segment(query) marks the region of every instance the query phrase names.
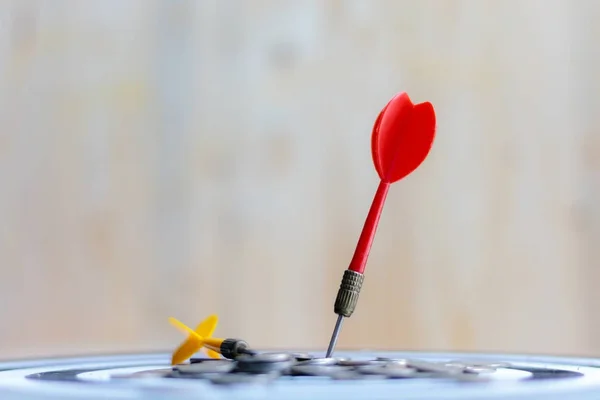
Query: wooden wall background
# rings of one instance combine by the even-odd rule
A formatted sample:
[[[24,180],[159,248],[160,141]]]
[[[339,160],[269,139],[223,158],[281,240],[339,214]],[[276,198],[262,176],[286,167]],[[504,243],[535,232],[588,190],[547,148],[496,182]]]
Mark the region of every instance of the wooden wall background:
[[[346,323],[338,346],[352,348],[441,349],[600,355],[600,112],[600,2],[580,0],[260,1],[180,1],[138,0],[68,1],[1,0],[0,15],[0,358],[98,352],[171,350],[183,337],[166,322],[171,314],[192,325],[213,311],[222,317],[216,334],[243,337],[255,346],[325,349],[334,323],[333,303],[341,275],[349,262],[377,183],[369,151],[370,129],[379,110],[398,91],[407,91],[415,101],[432,100],[438,115],[438,135],[431,155],[418,171],[392,188],[371,254],[365,284],[356,313]]]

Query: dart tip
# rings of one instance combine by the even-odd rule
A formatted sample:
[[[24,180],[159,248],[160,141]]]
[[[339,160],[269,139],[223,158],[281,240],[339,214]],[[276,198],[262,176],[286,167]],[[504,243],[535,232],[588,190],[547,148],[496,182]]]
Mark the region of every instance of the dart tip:
[[[332,334],[328,348],[326,354],[326,358],[330,358],[335,348],[341,328],[344,316],[340,314],[337,319],[335,327]]]

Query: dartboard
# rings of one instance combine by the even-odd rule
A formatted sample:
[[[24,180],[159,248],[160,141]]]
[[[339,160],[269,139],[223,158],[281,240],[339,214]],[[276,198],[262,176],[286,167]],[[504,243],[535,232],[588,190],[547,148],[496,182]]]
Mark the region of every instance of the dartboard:
[[[50,359],[0,363],[0,400],[99,399],[174,399],[264,399],[268,400],[295,399],[325,400],[336,399],[547,399],[600,399],[600,360],[562,357],[490,354],[403,352],[336,352],[332,358],[325,358],[321,355],[298,352],[264,352],[251,356],[242,356],[235,360],[195,357],[183,364],[173,366],[169,364],[170,354],[165,353]]]

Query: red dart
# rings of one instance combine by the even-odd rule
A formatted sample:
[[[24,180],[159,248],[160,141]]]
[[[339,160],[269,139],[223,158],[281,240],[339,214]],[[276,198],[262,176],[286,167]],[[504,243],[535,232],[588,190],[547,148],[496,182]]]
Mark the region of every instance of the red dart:
[[[409,97],[406,93],[400,93],[391,99],[378,115],[373,128],[371,143],[373,160],[377,172],[381,180],[368,214],[353,257],[348,268],[345,272],[337,295],[334,310],[338,317],[330,342],[326,357],[330,357],[335,347],[340,330],[343,317],[350,317],[355,309],[364,278],[364,271],[376,230],[390,185],[405,177],[415,170],[425,159],[429,153],[435,137],[436,123],[435,112],[431,103],[427,102],[413,104]]]

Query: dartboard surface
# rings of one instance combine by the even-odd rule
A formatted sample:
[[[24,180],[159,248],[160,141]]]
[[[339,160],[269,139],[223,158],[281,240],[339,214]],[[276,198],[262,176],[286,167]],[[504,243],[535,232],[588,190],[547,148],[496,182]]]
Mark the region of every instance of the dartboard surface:
[[[339,352],[331,359],[319,358],[323,355],[294,352],[259,352],[256,356],[240,358],[234,361],[193,358],[190,362],[173,367],[169,365],[170,355],[166,353],[50,359],[6,363],[0,364],[0,400],[99,399],[175,399],[274,399],[348,399],[562,399],[583,400],[600,399],[600,360],[563,357],[462,353],[388,352]]]

